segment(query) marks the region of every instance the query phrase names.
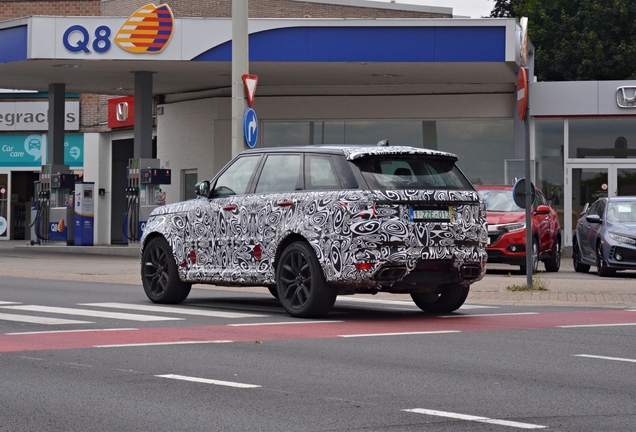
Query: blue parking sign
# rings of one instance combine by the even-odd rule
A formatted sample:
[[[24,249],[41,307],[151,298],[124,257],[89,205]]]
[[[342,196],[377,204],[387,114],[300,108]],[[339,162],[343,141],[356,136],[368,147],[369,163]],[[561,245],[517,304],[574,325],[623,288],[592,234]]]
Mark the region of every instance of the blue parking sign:
[[[255,147],[257,141],[258,131],[258,122],[257,117],[255,112],[252,108],[248,108],[244,114],[244,123],[243,125],[245,141],[247,145],[251,148]]]

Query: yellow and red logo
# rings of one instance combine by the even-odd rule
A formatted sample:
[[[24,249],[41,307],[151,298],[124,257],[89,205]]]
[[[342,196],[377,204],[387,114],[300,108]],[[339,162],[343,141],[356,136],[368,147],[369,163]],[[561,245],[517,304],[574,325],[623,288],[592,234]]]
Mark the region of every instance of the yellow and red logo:
[[[151,3],[139,9],[130,16],[122,26],[115,36],[114,40],[117,45],[124,50],[133,53],[144,53],[153,54],[160,53],[168,44],[173,34],[174,28],[174,17],[170,7],[166,4],[156,6]]]

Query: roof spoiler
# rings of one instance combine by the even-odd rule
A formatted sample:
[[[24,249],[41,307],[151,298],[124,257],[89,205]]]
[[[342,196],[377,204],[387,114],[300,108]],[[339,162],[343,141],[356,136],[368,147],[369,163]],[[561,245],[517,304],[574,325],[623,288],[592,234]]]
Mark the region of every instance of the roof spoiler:
[[[380,141],[375,145],[378,146],[389,146],[389,140],[387,139],[385,139]]]

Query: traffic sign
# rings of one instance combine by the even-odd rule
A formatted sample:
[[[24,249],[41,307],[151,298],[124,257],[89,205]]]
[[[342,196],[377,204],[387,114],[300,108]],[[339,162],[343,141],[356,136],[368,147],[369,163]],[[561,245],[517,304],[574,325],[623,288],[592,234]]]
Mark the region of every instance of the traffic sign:
[[[255,112],[252,108],[248,108],[244,113],[243,126],[245,141],[247,145],[251,148],[255,147],[257,141],[258,131],[258,122],[257,117]]]
[[[244,74],[242,76],[247,97],[248,105],[249,107],[253,107],[252,106],[254,99],[258,78],[256,75]]]
[[[517,105],[518,117],[521,122],[525,119],[527,109],[528,101],[528,84],[526,71],[524,68],[520,68],[518,73],[517,86]]]

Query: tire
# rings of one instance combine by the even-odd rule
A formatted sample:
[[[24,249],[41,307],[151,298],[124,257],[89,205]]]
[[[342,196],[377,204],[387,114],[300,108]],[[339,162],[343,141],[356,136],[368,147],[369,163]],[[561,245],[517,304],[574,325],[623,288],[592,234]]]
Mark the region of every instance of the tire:
[[[560,268],[561,256],[561,239],[557,237],[555,244],[554,251],[551,258],[544,261],[545,268],[547,272],[558,272]]]
[[[165,238],[161,237],[156,237],[149,241],[144,250],[142,257],[141,277],[144,290],[148,298],[154,303],[169,304],[175,304],[180,303],[186,299],[190,292],[192,284],[183,282],[179,278],[178,269],[172,253],[172,250]]]
[[[539,247],[538,242],[533,236],[532,245],[532,262],[533,266],[532,270],[533,274],[537,273],[539,260],[538,259],[538,251]],[[526,264],[522,264],[521,266],[520,264],[520,270],[521,274],[527,274]]]
[[[575,272],[583,273],[587,273],[590,269],[590,265],[582,263],[581,258],[578,242],[574,238],[572,253],[573,265]]]
[[[616,274],[616,270],[608,268],[602,254],[602,247],[600,242],[598,242],[596,250],[596,261],[597,271],[598,275],[602,277],[613,276]]]
[[[464,304],[469,292],[469,285],[457,284],[448,284],[441,294],[428,294],[414,293],[410,295],[416,305],[423,311],[433,313],[449,313],[458,309]]]
[[[330,311],[336,301],[337,291],[326,283],[322,269],[311,247],[305,242],[300,241],[290,244],[283,252],[279,260],[276,273],[278,298],[284,308],[292,317],[311,318],[322,317]]]

